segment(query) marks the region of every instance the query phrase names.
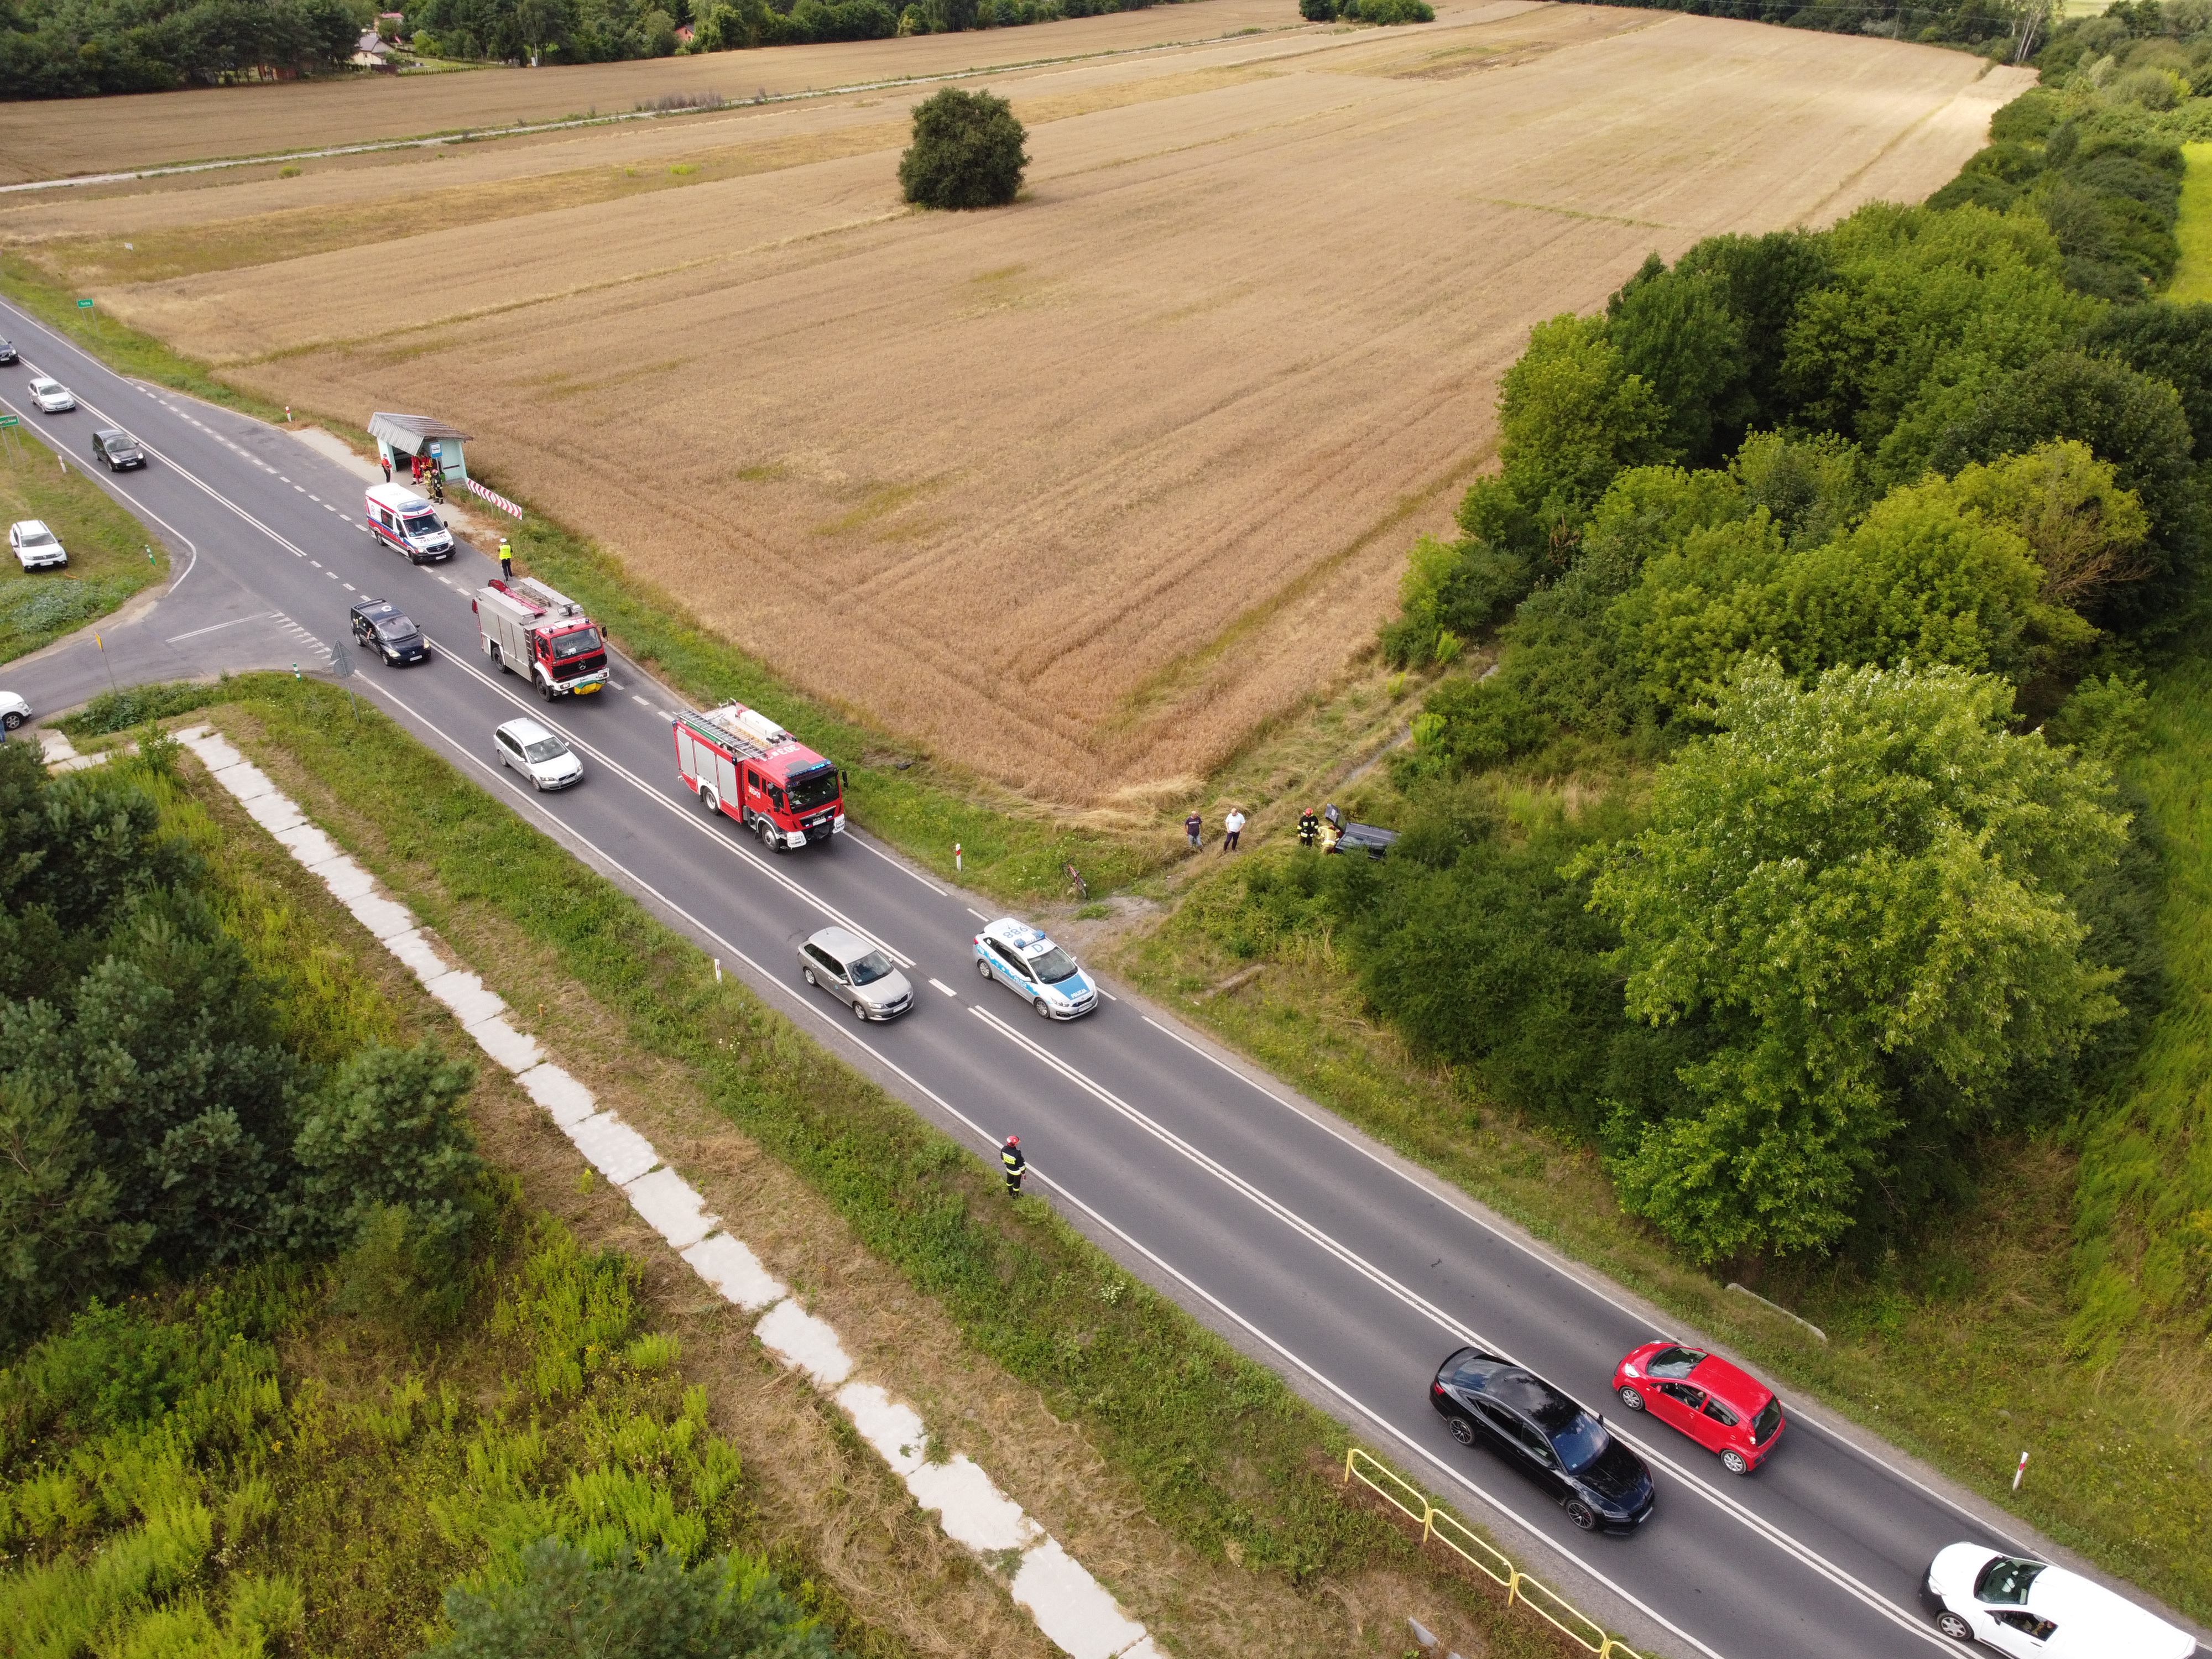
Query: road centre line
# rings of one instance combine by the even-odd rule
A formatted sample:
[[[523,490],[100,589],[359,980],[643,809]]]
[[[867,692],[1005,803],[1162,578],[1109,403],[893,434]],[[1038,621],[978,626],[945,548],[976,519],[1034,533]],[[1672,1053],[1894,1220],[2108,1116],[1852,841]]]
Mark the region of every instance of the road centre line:
[[[1585,1278],[1572,1267],[1473,1207],[1463,1196],[1434,1176],[1447,1190],[1438,1190],[1399,1161],[1385,1156],[1326,1116],[1318,1116],[1279,1095],[1238,1067],[1147,1014],[1146,1024],[1350,1148],[1431,1198],[1436,1198],[1505,1243],[1635,1320],[1648,1322],[1646,1313],[1621,1301],[1605,1285]],[[1856,1439],[1800,1408],[1793,1407],[1792,1421],[1805,1425],[1888,1474],[1903,1480],[1960,1516],[1997,1535],[2024,1553],[2036,1554],[2036,1547],[2013,1535],[2001,1523],[1993,1522],[1861,1445]]]
[[[1510,1352],[1455,1318],[1272,1196],[986,1010],[971,1005],[969,1012],[1019,1047],[1300,1235],[1323,1251],[1458,1339],[1511,1361]],[[1607,1428],[1720,1510],[1899,1626],[1948,1651],[1949,1644],[1862,1581],[1646,1442],[1609,1422]]]
[[[572,740],[651,799],[714,841],[717,844],[834,921],[874,943],[903,968],[915,965],[913,959],[742,847],[702,822],[604,751],[569,732]],[[296,556],[307,556],[302,549],[152,445],[141,445],[170,466],[171,470]],[[441,654],[518,707],[529,710],[531,706],[477,671],[460,655],[441,647]],[[84,405],[103,421],[112,418],[88,402]]]
[[[188,549],[188,562],[184,571],[173,576],[166,594],[171,596],[197,566],[197,543],[179,531],[159,514],[137,502],[137,497],[121,495],[111,480],[99,480],[101,488],[119,502],[131,503],[133,512],[141,512]],[[80,399],[82,404],[99,419],[112,421],[95,406]],[[22,410],[1,396],[0,406],[5,406],[20,417],[27,420]],[[35,374],[45,373],[24,359],[24,367]],[[42,422],[33,424],[31,429],[43,432],[46,429]],[[54,452],[59,456],[64,453],[57,444]]]
[[[641,889],[653,896],[656,901],[667,908],[671,912],[684,916],[687,923],[699,929],[701,933],[715,938],[731,950],[732,956],[735,959],[743,960],[754,968],[755,971],[762,974],[763,977],[771,983],[779,983],[773,975],[767,975],[765,970],[760,969],[757,963],[752,963],[750,958],[744,956],[743,952],[728,946],[728,942],[720,940],[720,936],[714,933],[712,930],[708,928],[680,907],[676,905],[646,883],[630,872],[626,866],[610,858],[583,837],[575,836],[574,832],[567,829],[566,825],[561,824],[559,820],[552,818],[550,814],[543,814],[550,822],[555,824],[556,828],[560,832],[571,836],[579,841],[587,847],[592,847],[592,850],[605,861],[610,867],[623,871],[627,878],[635,883]],[[1992,1526],[1991,1522],[1985,1517],[1973,1513],[1942,1494],[1930,1488],[1909,1474],[1897,1469],[1883,1462],[1875,1455],[1868,1451],[1849,1437],[1805,1419],[1801,1418],[1800,1421],[1806,1421],[1808,1426],[1819,1428],[1823,1432],[1828,1435],[1840,1443],[1850,1447],[1862,1457],[1881,1468],[1887,1473],[1897,1474],[1925,1494],[1935,1498],[1947,1507],[1955,1511],[1971,1521],[1978,1527],[1988,1528],[1991,1530],[1998,1532],[2002,1536],[2002,1528]],[[855,1042],[857,1046],[862,1048],[884,1065],[935,1103],[950,1115],[981,1134],[981,1131],[962,1114],[954,1109],[934,1093],[908,1073],[904,1070],[885,1058],[870,1044],[858,1041],[843,1024],[829,1020],[819,1010],[812,1010],[818,1017],[822,1018],[825,1027],[830,1030],[836,1032],[848,1040]],[[1278,1103],[1285,1106],[1288,1109],[1297,1111],[1301,1116],[1307,1117],[1309,1121],[1319,1121],[1301,1109],[1282,1099],[1257,1082],[1213,1054],[1209,1054],[1177,1033],[1162,1025],[1157,1020],[1152,1020],[1148,1018],[1146,1023],[1152,1025],[1157,1029],[1162,1030],[1179,1042],[1201,1054],[1218,1067],[1233,1072],[1237,1075],[1243,1078],[1249,1085],[1259,1090],[1261,1093],[1268,1095],[1270,1098],[1276,1100]],[[279,544],[286,547],[298,556],[304,556],[301,550],[290,544],[283,538],[252,515],[204,483],[188,469],[175,467],[173,462],[170,463],[179,475],[191,479],[194,485],[215,499],[221,501],[228,507],[241,518],[262,531],[274,541]],[[1267,1343],[1269,1346],[1283,1355],[1291,1363],[1297,1364],[1301,1370],[1306,1370],[1310,1374],[1314,1375],[1321,1381],[1326,1384],[1327,1379],[1319,1377],[1317,1373],[1311,1373],[1311,1368],[1305,1365],[1303,1361],[1298,1360],[1296,1356],[1266,1337],[1264,1334],[1249,1326],[1248,1322],[1243,1321],[1240,1316],[1235,1315],[1216,1298],[1195,1285],[1189,1285],[1194,1293],[1202,1296],[1212,1304],[1221,1307],[1225,1316],[1237,1319],[1240,1324],[1244,1324],[1248,1329],[1252,1329],[1255,1337]],[[1545,1265],[1556,1271],[1565,1271],[1558,1261],[1542,1256],[1540,1253],[1534,1250],[1525,1242],[1514,1237],[1510,1232],[1503,1232],[1494,1225],[1480,1216],[1476,1215],[1470,1218],[1476,1220],[1478,1224],[1514,1244],[1516,1248],[1544,1261]],[[1100,1215],[1088,1205],[1083,1204],[1080,1200],[1074,1198],[1073,1194],[1069,1194],[1071,1201],[1077,1203],[1079,1206],[1100,1221],[1101,1224],[1124,1239],[1130,1243],[1132,1248],[1152,1258],[1152,1253],[1133,1240],[1128,1239],[1127,1235]],[[178,535],[179,539],[191,550],[196,562],[196,544],[191,542],[191,538],[183,537],[158,515],[145,507],[133,498],[130,497],[122,498],[129,502],[132,511],[143,513],[148,517],[161,524],[173,534]],[[1348,1395],[1346,1398],[1347,1402],[1361,1412],[1363,1415],[1374,1418],[1379,1426],[1400,1440],[1406,1440],[1408,1446],[1413,1446],[1413,1443],[1407,1439],[1403,1433],[1384,1422],[1379,1418],[1376,1418],[1374,1413],[1364,1406],[1360,1406],[1357,1401],[1351,1401]],[[1619,1309],[1622,1304],[1606,1294],[1604,1291],[1577,1278],[1572,1273],[1567,1274],[1583,1288],[1590,1290],[1602,1299],[1607,1301]],[[1437,1463],[1437,1467],[1451,1476],[1453,1480],[1460,1484],[1477,1492],[1479,1495],[1487,1498],[1487,1494],[1483,1494],[1455,1470],[1450,1469],[1448,1466]],[[666,799],[657,792],[653,790],[650,787],[639,782],[639,787],[645,789],[647,793],[653,794],[656,799],[660,799],[663,805],[668,807],[670,811],[677,811],[689,820],[690,814],[683,812],[682,809]],[[447,737],[448,742],[455,741],[434,722],[428,720],[422,716],[419,712],[410,708],[409,713],[415,714],[416,718],[428,729],[438,733],[441,737]],[[1383,1164],[1387,1167],[1394,1167],[1388,1159],[1381,1158],[1373,1151],[1363,1146],[1358,1149],[1366,1156],[1376,1162]],[[1348,1139],[1341,1132],[1334,1127],[1325,1122],[1322,1122],[1321,1126],[1341,1139]],[[1421,1185],[1413,1176],[1401,1168],[1398,1171],[1401,1179],[1405,1179],[1418,1186]],[[1419,1455],[1429,1462],[1433,1463],[1438,1462],[1433,1455],[1429,1453],[1423,1449],[1414,1446],[1413,1448]],[[1184,1276],[1177,1273],[1173,1269],[1162,1263],[1163,1271],[1168,1272],[1187,1285],[1191,1283]],[[470,758],[475,764],[485,770],[494,769],[478,757],[471,753]],[[635,784],[640,781],[633,775],[627,773],[625,769],[621,768],[618,764],[610,762],[611,768],[629,776]],[[1696,1642],[1695,1638],[1688,1637],[1683,1632],[1685,1639],[1708,1653],[1711,1653],[1712,1650],[1705,1647],[1704,1644]],[[102,411],[95,405],[89,404],[86,405],[94,414],[103,418],[106,418]],[[749,861],[755,862],[758,861],[750,860],[749,855],[744,853],[744,849],[733,848],[731,850],[738,852],[741,856],[747,856]],[[173,592],[177,585],[182,580],[184,577],[180,576],[172,584],[170,592]],[[1585,1564],[1584,1571],[1592,1571],[1592,1577],[1600,1578],[1603,1583],[1602,1576],[1588,1568]],[[404,700],[393,696],[392,700],[404,707],[408,707]],[[1047,1184],[1060,1188],[1064,1193],[1066,1189],[1059,1182],[1047,1182]],[[510,701],[514,702],[520,706],[527,707],[528,705],[520,703],[520,699],[510,697]],[[153,453],[165,459],[169,459],[165,456],[161,456],[161,451],[154,448]],[[982,919],[981,913],[974,911],[971,908],[970,914],[977,916],[979,920]],[[207,430],[204,423],[195,421],[193,424],[200,426],[202,430]],[[1925,1632],[1920,1632],[1916,1625],[1910,1627],[1914,1629],[1917,1633],[1925,1636]],[[1655,1613],[1651,1615],[1663,1624],[1668,1622]],[[1626,1595],[1626,1592],[1619,1592],[1624,1595],[1624,1599],[1633,1601],[1634,1598]],[[1341,1390],[1335,1389],[1334,1384],[1327,1384],[1335,1392],[1341,1394]],[[799,999],[802,1006],[811,1006],[803,999]],[[1639,1321],[1644,1317],[1639,1312],[1634,1315]],[[45,431],[44,423],[40,422],[40,427],[41,431]],[[1347,1144],[1358,1145],[1357,1141],[1348,1141]],[[155,396],[152,392],[149,391],[147,396]],[[883,857],[888,856],[878,852],[878,856]],[[189,565],[185,574],[189,574],[191,567]],[[1427,1193],[1431,1190],[1424,1187],[1423,1190]],[[1431,1192],[1431,1196],[1442,1195]],[[984,1136],[985,1140],[989,1140],[991,1137]],[[1672,1625],[1668,1625],[1670,1630],[1674,1628]],[[266,468],[264,464],[264,470],[272,471],[274,470]],[[163,401],[156,397],[156,402]],[[871,847],[871,852],[878,850]],[[1618,1589],[1617,1585],[1609,1587]],[[729,845],[725,838],[725,846]],[[795,997],[796,993],[788,993]],[[773,875],[776,872],[767,872]],[[1886,1609],[1887,1604],[1878,1604],[1883,1606]],[[379,690],[385,689],[380,684]],[[225,626],[229,624],[220,624],[217,626]],[[786,882],[786,885],[789,887],[790,884]],[[153,449],[153,446],[149,446],[149,449]],[[1635,1603],[1641,1607],[1641,1603]],[[440,580],[446,580],[441,576]],[[357,525],[356,528],[362,528]],[[387,691],[386,695],[392,695]],[[789,988],[784,988],[787,992]],[[1569,1559],[1574,1559],[1570,1554]],[[1461,1211],[1464,1214],[1468,1212]],[[1544,1540],[1548,1544],[1550,1540]],[[724,837],[716,837],[720,840]],[[1157,1260],[1156,1256],[1151,1259]],[[1557,1545],[1552,1547],[1558,1548]],[[364,529],[362,533],[367,533]]]
[[[913,968],[915,960],[774,867],[763,859],[704,822],[603,750],[564,726],[562,733],[581,749],[679,819],[833,921],[876,945],[902,968]],[[450,649],[440,648],[443,658],[513,704],[543,719],[523,698]]]

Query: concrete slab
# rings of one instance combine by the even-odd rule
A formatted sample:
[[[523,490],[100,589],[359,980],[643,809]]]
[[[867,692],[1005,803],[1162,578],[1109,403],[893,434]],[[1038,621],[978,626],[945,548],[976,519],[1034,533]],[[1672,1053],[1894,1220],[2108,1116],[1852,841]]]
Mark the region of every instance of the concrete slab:
[[[376,939],[386,940],[415,929],[417,924],[410,912],[403,905],[380,896],[367,895],[345,902],[346,907]]]
[[[516,1030],[505,1018],[496,1016],[465,1027],[466,1033],[495,1062],[512,1073],[519,1074],[540,1064],[545,1057],[533,1036]]]
[[[272,793],[242,799],[241,802],[249,816],[273,835],[303,825],[307,821],[295,804],[281,793]]]
[[[458,969],[424,982],[427,992],[450,1009],[465,1026],[507,1012],[507,1005],[486,987],[475,973]]]
[[[702,1241],[718,1223],[719,1218],[705,1212],[703,1198],[672,1169],[663,1167],[626,1184],[625,1193],[638,1214],[673,1248],[680,1252]]]
[[[1029,1547],[1042,1536],[1042,1529],[1026,1516],[1020,1506],[1000,1492],[984,1471],[964,1455],[957,1455],[944,1464],[923,1464],[904,1478],[908,1490],[923,1508],[939,1512],[941,1527],[950,1538],[979,1553]]]
[[[303,822],[295,826],[275,833],[275,837],[301,866],[310,869],[343,854],[342,850],[327,835],[310,823]]]
[[[1073,1659],[1113,1659],[1146,1637],[1144,1628],[1126,1617],[1108,1592],[1054,1540],[1048,1539],[1025,1555],[1009,1589],[1014,1601],[1029,1608],[1042,1632]]]
[[[349,856],[328,860],[314,868],[313,872],[342,902],[371,895],[376,887],[374,878],[370,872]]]
[[[517,1078],[532,1100],[547,1111],[556,1125],[565,1129],[592,1115],[599,1107],[589,1090],[557,1066],[548,1063],[537,1066]]]
[[[756,1334],[768,1350],[789,1367],[805,1371],[821,1390],[832,1390],[846,1381],[854,1369],[854,1362],[844,1352],[836,1332],[827,1322],[804,1311],[794,1300],[786,1299],[771,1309],[755,1327]]]
[[[388,950],[421,981],[428,981],[452,970],[452,965],[442,959],[418,928],[411,929],[383,941]]]
[[[858,1432],[902,1479],[925,1464],[928,1448],[927,1433],[917,1413],[902,1402],[892,1400],[882,1388],[872,1383],[848,1382],[834,1396],[852,1419]]]
[[[744,1243],[725,1233],[714,1235],[682,1252],[683,1258],[716,1292],[744,1311],[757,1311],[787,1297],[789,1289],[768,1273]]]
[[[237,799],[246,801],[279,793],[271,780],[257,767],[242,758],[234,764],[216,770],[214,775],[216,781]]]
[[[565,1132],[596,1169],[610,1182],[620,1187],[647,1173],[659,1160],[657,1152],[645,1138],[611,1112],[602,1112],[568,1127]]]

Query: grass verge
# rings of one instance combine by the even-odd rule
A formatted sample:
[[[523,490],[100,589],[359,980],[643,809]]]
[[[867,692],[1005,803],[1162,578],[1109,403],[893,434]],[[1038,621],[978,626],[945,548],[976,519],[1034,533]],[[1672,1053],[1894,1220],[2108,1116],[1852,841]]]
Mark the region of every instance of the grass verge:
[[[522,1545],[552,1532],[604,1552],[621,1543],[669,1549],[693,1561],[734,1549],[766,1562],[854,1659],[902,1659],[910,1650],[861,1620],[827,1582],[814,1555],[760,1508],[763,1488],[710,1422],[709,1391],[685,1385],[677,1336],[650,1317],[644,1267],[619,1252],[592,1249],[527,1202],[512,1176],[491,1184],[467,1278],[468,1307],[449,1324],[424,1319],[373,1246],[335,1264],[273,1261],[89,1310],[0,1370],[0,1626],[24,1659],[77,1659],[80,1655],[333,1653],[400,1659],[434,1635],[448,1586],[506,1575]],[[313,1065],[332,1064],[368,1041],[405,1042],[450,1027],[446,1012],[411,983],[220,788],[143,774],[169,833],[194,848],[212,872],[210,902],[266,988],[280,1037]]]
[[[378,714],[339,720],[342,694],[327,686],[258,675],[236,682],[236,708],[255,727],[237,736],[272,765],[299,771],[342,807],[325,823],[441,933],[470,927],[466,910],[485,914],[558,963],[617,1024],[621,1043],[682,1073],[723,1122],[741,1130],[825,1201],[861,1244],[933,1302],[969,1346],[1042,1395],[1053,1416],[1073,1424],[1172,1538],[1208,1560],[1273,1577],[1302,1595],[1377,1571],[1424,1598],[1424,1623],[1446,1613],[1498,1656],[1552,1652],[1551,1642],[1380,1519],[1342,1500],[1332,1470],[1346,1437],[1333,1422],[1140,1284],[1036,1200],[1008,1206],[982,1164],[820,1049],[732,980],[719,983],[702,954]],[[1389,1615],[1368,1637],[1395,1645],[1403,1627]]]
[[[15,434],[12,442],[0,437],[0,521],[41,519],[52,530],[69,554],[67,568],[24,571],[12,556],[0,558],[0,663],[22,656],[120,607],[134,594],[168,575],[168,551],[146,529],[74,467],[58,465],[55,456],[34,439]]]
[[[1134,983],[1275,1073],[1552,1243],[1747,1356],[1793,1390],[1811,1395],[2197,1619],[2212,1615],[2212,1467],[2200,1432],[2212,1385],[2200,1325],[2140,1323],[2098,1356],[2077,1346],[2071,1239],[2077,1155],[2063,1138],[1990,1148],[1983,1189],[1973,1206],[1865,1272],[1839,1262],[1771,1272],[1753,1286],[1826,1331],[1826,1345],[1675,1257],[1656,1234],[1621,1212],[1590,1149],[1519,1121],[1488,1099],[1477,1076],[1425,1063],[1364,1003],[1331,939],[1307,935],[1255,959],[1253,941],[1271,930],[1244,899],[1243,867],[1206,876],[1158,930],[1123,945],[1116,964]],[[2181,1048],[2162,1069],[2188,1096],[2175,1102],[2176,1134],[2148,1150],[2165,1180],[2182,1159],[2212,1038],[2185,986],[2166,1017]],[[2189,770],[2172,788],[2203,792],[2212,734],[2212,672],[2162,688],[2161,707],[2194,711],[2160,734],[2161,749]],[[2169,925],[2203,930],[2202,901],[2179,898],[2189,913]],[[2032,1452],[2028,1479],[2015,1496],[2008,1481],[2021,1450]],[[1377,781],[1363,809],[1385,811],[1388,784]],[[1299,856],[1279,843],[1251,854],[1253,861]]]
[[[2175,231],[2182,258],[2165,297],[2185,303],[2212,301],[2212,143],[2191,144],[2184,147],[2186,168]]]

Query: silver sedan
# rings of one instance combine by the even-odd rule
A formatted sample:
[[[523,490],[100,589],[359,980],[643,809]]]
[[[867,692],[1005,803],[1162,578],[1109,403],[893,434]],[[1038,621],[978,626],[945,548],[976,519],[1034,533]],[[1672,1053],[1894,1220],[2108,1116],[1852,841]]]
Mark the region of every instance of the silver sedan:
[[[911,985],[877,945],[842,927],[830,927],[815,933],[798,948],[802,975],[808,984],[825,990],[848,1006],[860,1020],[890,1020],[910,1010],[915,998]]]

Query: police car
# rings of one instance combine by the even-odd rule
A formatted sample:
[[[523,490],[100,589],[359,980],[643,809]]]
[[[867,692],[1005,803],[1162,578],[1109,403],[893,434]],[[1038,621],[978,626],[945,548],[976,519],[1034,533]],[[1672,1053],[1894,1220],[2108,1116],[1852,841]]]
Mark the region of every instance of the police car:
[[[979,974],[984,980],[1003,982],[1029,1002],[1040,1018],[1072,1019],[1094,1011],[1099,1001],[1097,989],[1071,957],[1040,931],[1009,917],[989,922],[973,941]]]

